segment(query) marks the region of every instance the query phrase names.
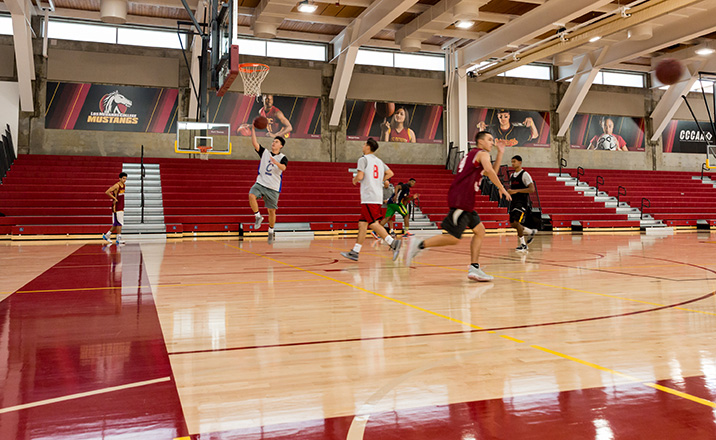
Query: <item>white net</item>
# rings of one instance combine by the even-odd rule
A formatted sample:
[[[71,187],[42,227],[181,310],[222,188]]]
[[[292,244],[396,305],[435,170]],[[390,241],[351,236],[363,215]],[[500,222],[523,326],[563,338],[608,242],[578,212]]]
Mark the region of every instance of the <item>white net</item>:
[[[201,160],[208,160],[209,158],[209,151],[213,148],[209,146],[200,146],[198,147],[197,147],[199,151],[199,155]]]
[[[244,84],[244,94],[250,96],[257,97],[261,95],[261,85],[269,71],[269,67],[263,64],[247,63],[239,65],[239,71]]]

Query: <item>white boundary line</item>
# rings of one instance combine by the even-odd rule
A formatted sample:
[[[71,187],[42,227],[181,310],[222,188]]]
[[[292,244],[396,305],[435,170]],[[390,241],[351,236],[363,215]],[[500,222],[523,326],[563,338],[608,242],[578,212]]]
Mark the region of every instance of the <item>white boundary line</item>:
[[[162,378],[138,382],[86,392],[68,395],[60,397],[19,405],[4,408],[0,408],[0,414],[12,412],[55,403],[75,399],[101,394],[148,385],[169,381],[172,379],[168,376]]]

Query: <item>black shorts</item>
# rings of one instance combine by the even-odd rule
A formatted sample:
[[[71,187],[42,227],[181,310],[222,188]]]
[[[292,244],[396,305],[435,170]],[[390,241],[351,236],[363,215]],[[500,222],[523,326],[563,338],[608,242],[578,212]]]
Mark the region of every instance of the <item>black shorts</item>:
[[[511,223],[514,222],[522,223],[526,219],[527,207],[525,204],[517,202],[519,203],[511,203],[509,209],[509,219]]]
[[[442,222],[441,227],[451,235],[459,239],[461,238],[462,234],[466,228],[473,229],[481,223],[479,216],[476,211],[468,212],[455,208],[451,208],[448,214]]]

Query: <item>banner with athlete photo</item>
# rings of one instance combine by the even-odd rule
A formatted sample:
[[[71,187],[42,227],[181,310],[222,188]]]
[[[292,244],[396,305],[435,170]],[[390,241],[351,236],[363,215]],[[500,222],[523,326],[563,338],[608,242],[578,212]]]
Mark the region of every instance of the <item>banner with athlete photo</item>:
[[[220,97],[210,93],[208,109],[208,122],[217,123],[229,123],[232,128],[232,135],[245,136],[251,136],[251,124],[256,117],[263,116],[269,120],[266,129],[256,130],[258,136],[265,136],[272,137],[280,135],[289,138],[302,138],[307,139],[320,138],[321,132],[321,105],[320,98],[298,97],[274,95],[267,94],[257,98],[234,92],[230,92]]]
[[[645,143],[645,119],[641,118],[601,115],[584,114],[577,114],[571,125],[571,149],[581,149],[611,151],[644,151]]]
[[[550,131],[549,112],[506,109],[468,108],[468,144],[475,145],[475,135],[480,131],[489,131],[493,136],[495,140],[504,140],[507,146],[550,148]]]
[[[85,83],[47,82],[45,129],[109,131],[132,132],[167,133],[176,132],[178,100],[178,89],[108,85],[100,85]]]
[[[707,149],[706,146],[714,143],[714,137],[711,131],[711,127],[710,122],[699,121],[698,126],[694,121],[684,120],[671,120],[663,132],[662,137],[663,152],[668,153],[679,153],[706,154]]]
[[[443,139],[443,107],[439,105],[429,105],[350,100],[346,100],[347,140],[365,140],[371,137],[380,142],[429,143],[442,143]]]

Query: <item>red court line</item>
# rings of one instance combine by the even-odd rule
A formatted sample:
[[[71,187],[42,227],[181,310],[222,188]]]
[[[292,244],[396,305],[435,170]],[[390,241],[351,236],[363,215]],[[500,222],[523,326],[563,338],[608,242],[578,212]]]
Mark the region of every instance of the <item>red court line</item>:
[[[244,350],[298,346],[327,344],[334,343],[358,342],[374,340],[384,340],[453,335],[469,333],[492,332],[508,330],[534,328],[595,321],[630,316],[659,311],[671,308],[675,308],[716,296],[716,291],[704,295],[678,303],[648,309],[617,314],[600,316],[561,321],[489,328],[464,330],[447,332],[396,335],[366,338],[354,338],[312,341],[278,344],[247,346],[205,350],[170,352],[169,355],[180,355]]]

